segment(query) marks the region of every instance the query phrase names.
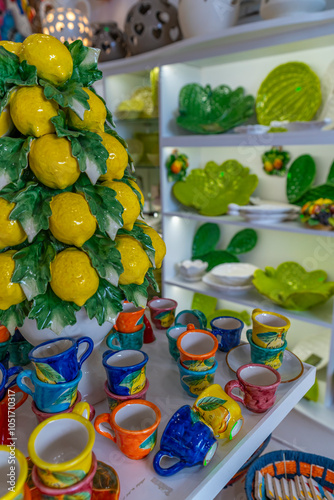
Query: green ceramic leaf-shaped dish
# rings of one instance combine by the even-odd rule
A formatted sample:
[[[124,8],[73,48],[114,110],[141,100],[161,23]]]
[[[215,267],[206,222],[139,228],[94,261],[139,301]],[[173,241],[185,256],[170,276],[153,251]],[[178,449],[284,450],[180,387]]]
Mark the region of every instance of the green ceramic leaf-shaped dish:
[[[255,99],[251,96],[246,96],[243,88],[240,87],[233,91],[228,86],[224,85],[219,86],[212,90],[209,84],[205,88],[198,84],[188,84],[181,89],[179,97],[179,115],[177,119],[177,123],[184,128],[198,134],[216,134],[223,133],[245,122],[248,118],[254,114]]]
[[[204,169],[193,169],[188,176],[184,180],[176,182],[173,187],[173,193],[177,200],[186,206],[193,207],[198,210],[201,215],[214,216],[222,215],[227,213],[229,203],[236,203],[239,205],[247,205],[251,195],[257,186],[258,182],[258,176],[249,173],[249,168],[243,167],[240,163],[235,160],[227,160],[221,165],[211,161],[207,163]]]
[[[307,64],[299,62],[291,62],[281,65],[272,70],[261,84],[256,100],[256,110],[258,123],[262,125],[270,125],[271,121],[310,121],[316,113],[321,103],[322,98],[320,81],[318,77],[310,68]]]
[[[254,274],[253,284],[260,293],[282,307],[287,309],[303,311],[322,303],[326,302],[334,293],[334,282],[327,282],[327,273],[322,270],[308,272],[300,265],[294,262],[286,262],[279,265],[276,270],[271,267],[266,267],[264,271],[257,269]]]

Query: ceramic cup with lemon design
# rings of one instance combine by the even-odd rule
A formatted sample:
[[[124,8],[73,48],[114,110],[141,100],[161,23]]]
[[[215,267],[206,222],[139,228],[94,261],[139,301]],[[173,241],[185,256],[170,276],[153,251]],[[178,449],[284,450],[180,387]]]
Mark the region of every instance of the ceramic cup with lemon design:
[[[128,349],[130,350],[114,351],[106,351],[103,355],[103,363],[107,376],[108,387],[112,393],[123,396],[133,395],[140,392],[144,389],[146,382],[146,365],[148,361],[148,355],[142,351]]]
[[[124,349],[139,350],[142,348],[144,342],[144,338],[145,324],[140,330],[130,333],[124,333],[117,331],[115,326],[111,331],[107,338],[107,344],[109,348],[115,351],[120,351]]]
[[[177,342],[177,347],[180,353],[180,360],[182,365],[187,369],[193,371],[207,371],[213,367],[215,363],[215,355],[218,348],[218,340],[213,334],[205,330],[195,329],[194,325],[188,325],[187,330],[178,337]]]
[[[247,338],[250,345],[251,357],[252,363],[263,364],[271,367],[278,370],[282,364],[285,350],[287,346],[287,341],[284,341],[283,346],[276,348],[266,348],[260,347],[253,342],[252,337],[252,331],[248,330],[246,333]]]
[[[29,358],[36,368],[36,375],[41,381],[50,384],[59,384],[72,381],[77,377],[83,363],[92,353],[94,346],[92,339],[88,337],[82,337],[77,340],[67,337],[61,337],[40,344],[32,349],[29,353]],[[78,358],[78,350],[80,345],[85,343],[88,345],[82,355]]]
[[[110,412],[112,412],[114,408],[126,401],[132,400],[135,399],[142,399],[146,400],[146,395],[149,387],[149,383],[148,379],[146,379],[146,383],[144,389],[139,392],[135,394],[127,396],[121,396],[113,393],[109,390],[107,380],[104,385],[104,390],[106,394],[109,408]]]
[[[213,367],[208,370],[204,371],[195,371],[186,369],[181,363],[180,359],[177,361],[180,374],[180,379],[181,385],[188,395],[194,397],[198,397],[201,392],[209,386],[214,383],[214,377],[218,366],[218,362],[216,360]]]
[[[95,439],[95,433],[93,425],[89,422],[90,414],[90,408],[88,404],[82,402],[77,404],[72,413],[61,414],[52,416],[41,423],[35,428],[30,437],[28,443],[28,452],[32,461],[37,468],[37,473],[42,483],[51,488],[66,488],[82,481],[89,472],[92,465],[92,450]]]
[[[226,439],[231,440],[238,434],[242,427],[244,421],[240,407],[222,388],[218,383],[210,386],[202,392],[196,400],[193,406],[193,409],[198,412],[201,417],[213,430],[215,437],[219,439]]]
[[[3,500],[26,500],[25,492],[24,488],[28,473],[28,465],[25,456],[19,450],[12,446],[0,445],[0,498]]]
[[[21,390],[29,394],[33,399],[38,409],[43,412],[50,413],[58,413],[66,410],[73,405],[77,397],[77,393],[78,385],[82,376],[81,370],[75,379],[70,382],[55,384],[50,384],[40,381],[35,372],[31,370],[25,370],[18,375],[17,384]],[[32,390],[27,383],[32,384],[34,389]]]
[[[260,347],[272,349],[282,347],[286,339],[286,336],[291,324],[288,318],[282,315],[273,312],[263,311],[260,309],[254,309],[252,313],[252,322],[253,326],[252,333],[252,339],[254,343]]]
[[[172,299],[155,297],[147,303],[150,310],[151,315],[151,319],[153,323],[156,328],[161,330],[169,328],[174,323],[175,319],[175,311],[178,304],[175,300]]]

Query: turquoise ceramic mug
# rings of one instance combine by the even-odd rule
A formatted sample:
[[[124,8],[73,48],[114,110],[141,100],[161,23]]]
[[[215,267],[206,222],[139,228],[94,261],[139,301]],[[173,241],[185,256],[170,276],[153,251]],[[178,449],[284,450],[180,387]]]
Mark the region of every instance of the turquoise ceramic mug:
[[[278,348],[266,348],[260,347],[253,342],[252,337],[252,330],[248,330],[246,334],[248,341],[250,345],[251,355],[251,359],[252,363],[259,364],[263,364],[271,367],[275,369],[279,369],[283,361],[284,351],[287,346],[287,342],[285,339],[283,346]]]
[[[203,312],[199,310],[195,309],[191,309],[193,310],[183,310],[179,313],[177,315],[175,319],[175,324],[184,325],[193,324],[195,328],[204,329],[207,327],[207,319]]]
[[[167,329],[166,333],[169,345],[169,351],[172,357],[177,361],[180,357],[180,353],[177,347],[177,340],[182,333],[186,331],[187,331],[187,326],[176,324],[177,325],[171,327]]]
[[[111,332],[108,336],[106,341],[107,345],[110,349],[119,351],[124,349],[139,350],[142,348],[144,342],[144,338],[145,324],[139,331],[131,333],[124,333],[120,332],[113,328]]]

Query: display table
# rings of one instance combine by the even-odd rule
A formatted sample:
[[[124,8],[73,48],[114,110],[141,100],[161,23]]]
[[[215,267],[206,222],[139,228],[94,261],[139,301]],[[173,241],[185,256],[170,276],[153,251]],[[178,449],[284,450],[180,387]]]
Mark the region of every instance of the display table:
[[[162,499],[175,500],[205,500],[213,499],[264,440],[282,421],[314,383],[316,371],[314,367],[305,364],[303,373],[300,378],[292,382],[283,384],[279,387],[275,407],[263,414],[254,414],[242,407],[242,411],[245,421],[242,429],[234,439],[226,443],[220,441],[216,454],[207,467],[198,466],[181,471],[174,476],[165,478],[156,474],[152,465],[154,454],[159,448],[160,437],[169,419],[178,408],[186,404],[192,405],[196,399],[187,395],[181,387],[178,367],[169,354],[165,331],[155,331],[156,341],[150,344],[144,344],[143,349],[149,356],[147,375],[150,384],[147,394],[147,399],[155,403],[161,410],[162,418],[158,430],[158,441],[156,447],[150,455],[141,461],[135,461],[127,458],[119,451],[115,443],[96,433],[96,441],[93,449],[98,459],[111,465],[116,471],[119,477],[121,491],[119,500],[158,500]],[[27,442],[31,432],[38,423],[30,408],[31,400],[30,396],[27,401],[17,412],[16,428],[17,446],[23,453],[27,454]],[[217,351],[218,368],[215,377],[215,383],[219,383],[223,388],[228,381],[235,378],[235,374],[226,365],[224,353]],[[107,400],[95,405],[96,415],[108,411]]]

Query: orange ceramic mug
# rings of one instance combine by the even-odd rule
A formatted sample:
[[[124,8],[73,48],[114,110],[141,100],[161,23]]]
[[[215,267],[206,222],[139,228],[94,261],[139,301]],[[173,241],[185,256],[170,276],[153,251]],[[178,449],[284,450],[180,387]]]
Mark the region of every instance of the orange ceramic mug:
[[[123,306],[123,310],[118,314],[115,325],[115,329],[123,333],[132,333],[140,330],[143,326],[145,308],[140,307],[136,307],[135,304],[124,300]]]
[[[128,458],[137,460],[147,456],[154,447],[156,443],[157,435],[157,429],[161,419],[161,413],[158,407],[152,403],[148,401],[140,399],[127,401],[119,405],[111,413],[105,413],[98,416],[95,421],[94,426],[97,432],[115,442],[119,448]],[[105,423],[109,423],[111,430],[105,427]]]

